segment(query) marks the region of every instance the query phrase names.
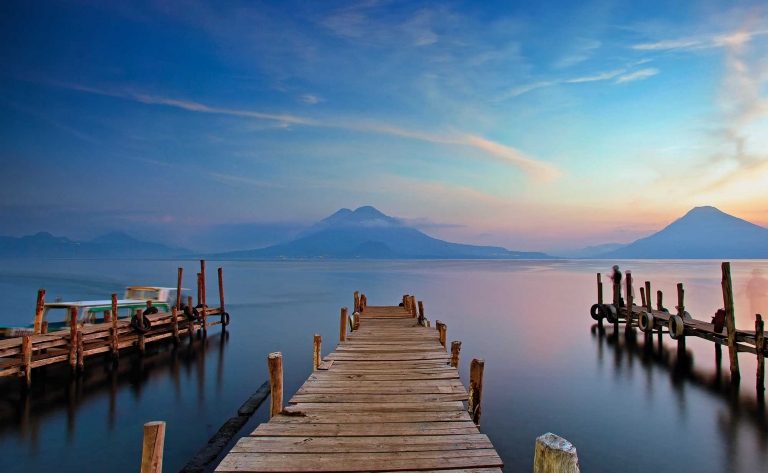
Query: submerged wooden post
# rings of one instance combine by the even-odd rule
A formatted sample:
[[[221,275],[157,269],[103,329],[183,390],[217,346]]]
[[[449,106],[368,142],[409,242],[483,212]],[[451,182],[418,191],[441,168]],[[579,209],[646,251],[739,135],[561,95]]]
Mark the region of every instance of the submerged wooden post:
[[[34,323],[34,327],[33,334],[37,335],[41,333],[41,329],[44,309],[45,291],[44,289],[39,289],[37,297]]]
[[[112,307],[111,348],[112,359],[118,359],[119,355],[119,338],[117,326],[118,318],[117,298],[117,294],[112,294]]]
[[[172,309],[172,321],[173,341],[174,345],[180,342],[179,330],[178,325],[178,309],[174,306]]]
[[[165,422],[157,421],[144,424],[144,432],[142,454],[141,473],[162,473],[162,468],[165,431]]]
[[[482,391],[483,383],[484,359],[473,359],[470,366],[469,394],[468,399],[468,411],[470,416],[476,425],[479,425],[481,414]]]
[[[726,314],[727,338],[728,342],[731,377],[734,381],[740,379],[740,373],[737,353],[735,317],[732,286],[729,262],[723,262],[721,266],[722,274],[722,281],[721,281],[724,303],[724,307]]]
[[[183,268],[179,266],[178,270],[177,283],[176,306],[177,309],[180,309],[182,293],[182,282]]]
[[[32,340],[31,336],[22,336],[22,359],[21,357],[22,372],[25,380],[24,383],[24,387],[28,389],[31,385],[31,371],[32,349]]]
[[[341,309],[340,326],[340,342],[345,342],[346,340],[347,325],[348,313],[348,308],[345,307]]]
[[[313,370],[317,370],[322,360],[321,356],[321,352],[322,336],[318,334],[314,334],[314,343],[313,366]]]
[[[633,304],[634,306],[632,291],[632,276],[631,272],[627,269],[625,278],[626,280],[626,320],[625,333],[629,333],[632,329],[632,324]]]
[[[757,371],[756,384],[758,391],[764,391],[765,365],[765,360],[764,351],[766,347],[764,332],[764,323],[760,314],[756,314],[755,329],[756,350],[757,354]]]
[[[283,373],[282,356],[281,352],[273,352],[268,355],[268,363],[270,380],[271,394],[270,417],[273,417],[282,411],[283,407]]]
[[[70,308],[70,332],[69,355],[70,373],[75,374],[77,366],[77,333],[78,309],[75,305]]]
[[[568,441],[552,433],[548,433],[537,438],[536,440],[534,462],[534,473],[579,473],[580,471],[576,448]]]
[[[452,341],[451,346],[451,353],[450,366],[458,369],[460,356],[461,342],[459,341]]]
[[[603,303],[603,291],[602,274],[598,272],[597,275],[597,303],[602,305]]]
[[[652,311],[651,290],[651,285],[650,281],[645,281],[645,292],[647,304],[646,305],[647,310],[650,312]]]

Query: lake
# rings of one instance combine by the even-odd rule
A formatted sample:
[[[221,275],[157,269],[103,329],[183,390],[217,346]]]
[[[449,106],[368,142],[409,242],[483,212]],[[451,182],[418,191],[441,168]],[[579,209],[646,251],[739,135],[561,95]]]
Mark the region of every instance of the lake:
[[[212,327],[206,339],[183,343],[174,351],[170,345],[149,345],[146,358],[124,354],[114,369],[99,356],[86,359],[86,372],[78,382],[53,369],[44,376],[33,370],[33,391],[26,399],[19,394],[19,380],[0,379],[0,456],[5,471],[137,472],[140,464],[143,423],[154,420],[167,421],[164,470],[177,472],[267,378],[267,353],[283,352],[286,402],[312,372],[313,333],[323,335],[323,355],[337,346],[340,307],[352,307],[354,290],[366,293],[370,305],[396,305],[407,292],[424,301],[427,319],[446,322],[448,339],[462,341],[460,374],[466,386],[471,358],[485,358],[482,431],[490,437],[509,471],[532,471],[535,437],[552,431],[575,444],[583,472],[641,472],[656,471],[747,472],[768,471],[768,419],[763,398],[755,392],[755,355],[740,354],[742,381],[737,388],[729,382],[727,348],[721,370],[716,367],[714,343],[695,338],[688,339],[686,357],[677,358],[676,343],[664,335],[663,346],[645,345],[640,331],[634,341],[611,337],[611,327],[597,331],[588,311],[596,299],[595,272],[608,273],[611,263],[603,261],[305,261],[259,262],[208,261],[208,301],[218,301],[214,268],[224,267],[226,302],[232,320],[223,336],[219,327]],[[177,266],[184,266],[185,287],[194,287],[193,277],[200,265],[195,261],[4,260],[0,262],[0,325],[27,325],[33,318],[37,288],[45,288],[49,302],[59,295],[65,300],[103,299],[129,285],[175,286]],[[665,293],[665,306],[674,307],[676,282],[686,284],[686,309],[696,318],[706,320],[722,305],[719,261],[624,261],[621,269],[632,269],[636,286],[647,280]],[[768,261],[732,261],[738,328],[754,330],[754,312],[768,313],[764,297],[753,293],[763,279],[754,269],[768,272]],[[240,434],[246,434],[268,419],[269,405],[265,402]],[[610,287],[605,286],[606,301],[610,299]]]

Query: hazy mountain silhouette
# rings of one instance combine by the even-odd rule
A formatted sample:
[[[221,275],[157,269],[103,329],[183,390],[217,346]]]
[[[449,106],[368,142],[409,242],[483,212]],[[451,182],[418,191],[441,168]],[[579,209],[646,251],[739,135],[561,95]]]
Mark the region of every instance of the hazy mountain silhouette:
[[[768,229],[727,214],[714,207],[706,206],[694,208],[685,215],[653,235],[643,238],[616,250],[604,253],[600,258],[623,259],[761,259],[768,258]]]
[[[65,237],[58,237],[46,232],[39,233],[18,238],[12,237],[0,237],[0,258],[116,258],[120,259],[137,258],[161,258],[172,257],[191,253],[185,249],[174,249],[162,244],[142,241],[121,232],[112,232],[87,241],[75,241]]]
[[[599,257],[607,252],[616,250],[626,246],[628,244],[610,243],[592,246],[588,246],[584,248],[571,250],[562,251],[557,253],[556,256],[566,258],[585,259]]]
[[[210,256],[235,259],[263,259],[284,258],[291,259],[314,258],[341,258],[434,259],[482,259],[486,258],[501,259],[538,259],[551,257],[543,253],[510,251],[500,247],[466,245],[448,242],[433,238],[413,228],[406,226],[396,219],[388,216],[368,205],[355,210],[343,209],[303,230],[295,240],[285,244],[275,245],[259,249],[221,253]]]

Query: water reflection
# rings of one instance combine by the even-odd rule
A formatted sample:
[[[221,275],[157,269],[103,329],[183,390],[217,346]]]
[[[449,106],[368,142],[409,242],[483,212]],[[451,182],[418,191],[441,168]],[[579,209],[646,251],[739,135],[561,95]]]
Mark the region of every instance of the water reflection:
[[[20,439],[29,441],[32,453],[39,452],[39,434],[41,422],[56,417],[66,410],[66,442],[69,446],[74,441],[79,409],[82,405],[108,398],[105,420],[109,433],[117,428],[116,418],[119,411],[119,393],[126,387],[137,403],[141,401],[144,389],[155,380],[171,378],[176,400],[181,400],[183,383],[181,377],[183,366],[188,380],[192,378],[192,369],[195,374],[197,389],[197,401],[201,404],[205,403],[206,358],[215,351],[217,358],[216,389],[220,392],[223,381],[223,370],[226,346],[229,339],[229,331],[220,333],[206,336],[199,334],[184,338],[178,346],[168,343],[159,343],[148,345],[146,355],[142,356],[138,353],[122,352],[120,360],[114,362],[107,357],[94,356],[87,359],[84,373],[75,377],[70,376],[68,366],[56,365],[35,369],[33,386],[29,392],[23,390],[18,380],[6,378],[0,381],[0,437],[16,433]],[[90,423],[97,421],[90,414],[86,421]]]
[[[760,463],[764,465],[768,457],[768,418],[766,414],[765,395],[763,390],[758,389],[754,397],[740,392],[739,380],[731,380],[729,371],[724,371],[722,365],[722,346],[713,342],[715,366],[714,372],[694,369],[693,352],[683,349],[671,349],[664,345],[661,333],[651,334],[634,331],[614,330],[613,326],[604,327],[601,323],[591,326],[591,332],[598,345],[597,350],[598,364],[603,364],[606,348],[613,351],[613,366],[615,375],[620,378],[625,367],[631,372],[634,360],[638,360],[645,373],[646,393],[649,398],[654,391],[653,382],[654,373],[660,370],[668,373],[675,394],[677,411],[681,417],[705,413],[687,411],[687,388],[699,389],[713,395],[721,401],[723,407],[716,416],[721,441],[725,452],[725,471],[742,471],[738,449],[743,426],[747,423],[757,434],[757,449]]]

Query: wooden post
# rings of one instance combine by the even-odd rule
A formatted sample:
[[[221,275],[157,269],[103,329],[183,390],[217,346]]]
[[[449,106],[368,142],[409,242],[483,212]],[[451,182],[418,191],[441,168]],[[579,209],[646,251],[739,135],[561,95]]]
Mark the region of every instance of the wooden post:
[[[145,353],[145,338],[143,333],[139,332],[137,335],[137,342],[139,351],[143,356]],[[137,314],[138,324],[143,327],[143,312],[141,309],[137,309]]]
[[[347,325],[348,313],[348,308],[345,307],[341,309],[340,326],[340,342],[345,342],[346,340]]]
[[[112,294],[111,298],[112,300],[112,310],[111,345],[112,359],[119,359],[119,336],[117,326],[118,321],[117,294]]]
[[[568,441],[552,433],[548,433],[537,438],[536,441],[534,463],[534,473],[579,473],[580,471],[576,448]]]
[[[281,352],[275,352],[268,355],[268,362],[271,391],[270,419],[282,411],[283,407],[283,373],[282,356]]]
[[[25,379],[24,387],[28,389],[31,385],[31,371],[32,349],[32,340],[31,336],[22,336],[22,363],[23,375]]]
[[[482,390],[483,383],[484,361],[483,359],[473,359],[470,366],[469,394],[468,401],[468,411],[470,416],[476,425],[479,425],[481,414]]]
[[[677,310],[677,314],[684,322],[685,318],[684,293],[683,283],[678,283],[677,286],[678,303],[676,308]],[[678,356],[682,356],[685,352],[686,341],[685,338],[685,333],[683,330],[683,334],[677,341],[677,348]]]
[[[602,305],[603,303],[603,288],[602,277],[601,273],[597,273],[597,292],[598,296],[597,303]]]
[[[417,317],[417,307],[416,300],[415,296],[410,296],[410,307],[411,313],[413,317]]]
[[[178,271],[177,284],[176,305],[177,309],[181,309],[180,308],[182,293],[182,282],[183,268],[179,266]]]
[[[355,291],[354,294],[354,308],[353,313],[355,312],[359,312],[360,302],[360,295],[359,291]]]
[[[195,325],[193,320],[188,321],[188,330],[191,338],[195,329]],[[191,310],[193,306],[193,300],[192,296],[188,296],[188,308],[189,306]]]
[[[764,328],[764,323],[760,314],[756,314],[755,328],[756,336],[755,335],[756,342],[757,362],[756,385],[759,392],[765,391],[764,385],[765,371],[765,360],[764,351],[766,347],[765,343]]]
[[[628,269],[625,276],[626,282],[626,320],[625,333],[629,333],[632,329],[632,323],[633,305],[634,305],[632,293],[632,277],[631,273]]]
[[[663,311],[664,307],[663,306],[663,294],[661,290],[658,290],[657,293],[657,310],[659,311]]]
[[[722,274],[722,279],[721,283],[724,301],[724,307],[726,314],[726,321],[731,377],[734,381],[740,379],[740,374],[736,342],[736,331],[734,307],[732,286],[729,262],[723,262],[721,266]]]
[[[418,301],[418,310],[419,314],[418,319],[420,324],[424,319],[425,315],[423,301]]]
[[[202,290],[201,275],[198,271],[197,276],[197,295],[198,293],[197,300],[197,304],[200,305],[202,304]]]
[[[74,306],[70,308],[70,332],[69,355],[70,373],[75,375],[77,364],[77,334],[78,308]]]
[[[313,366],[313,370],[317,370],[322,360],[321,355],[321,351],[322,337],[318,334],[314,334],[314,347]]]
[[[162,473],[162,468],[165,431],[166,422],[149,422],[144,425],[144,432],[142,454],[141,473]]]
[[[84,369],[84,356],[83,339],[83,335],[82,331],[77,331],[77,367],[78,371],[82,373]]]
[[[403,297],[402,301],[404,309],[406,309],[407,311],[408,299],[408,295],[403,295]]]
[[[206,309],[207,307],[206,290],[205,261],[206,260],[200,260],[201,268],[201,286],[202,308],[202,313],[203,319],[202,328],[204,332],[206,331],[208,326],[207,321],[207,316]]]
[[[452,341],[451,346],[451,354],[450,365],[458,370],[459,362],[461,345],[461,341]]]
[[[43,316],[44,309],[45,289],[39,289],[37,297],[36,308],[34,323],[34,329],[33,334],[37,335],[41,333],[42,320]]]
[[[447,325],[443,323],[442,322],[439,328],[439,339],[441,344],[447,349]]]
[[[172,309],[172,319],[173,341],[174,344],[178,344],[180,341],[179,331],[178,324],[178,308],[174,306]]]
[[[219,267],[218,270],[218,281],[220,300],[220,312],[222,319],[222,326],[223,326],[225,307],[224,291],[223,276],[223,268]]]
[[[644,309],[647,308],[646,295],[645,288],[641,286],[639,289],[641,297],[641,305]]]
[[[111,312],[110,310],[106,310],[102,313],[104,314],[104,318],[103,323],[106,324],[110,324],[111,326]]]
[[[47,334],[48,332],[48,328],[49,324],[48,321],[43,321],[41,327],[41,334]],[[47,353],[47,349],[42,349],[41,348],[40,353],[43,354]]]
[[[646,281],[645,284],[645,289],[646,303],[647,301],[646,307],[649,312],[652,312],[651,289],[651,285],[650,281]]]

